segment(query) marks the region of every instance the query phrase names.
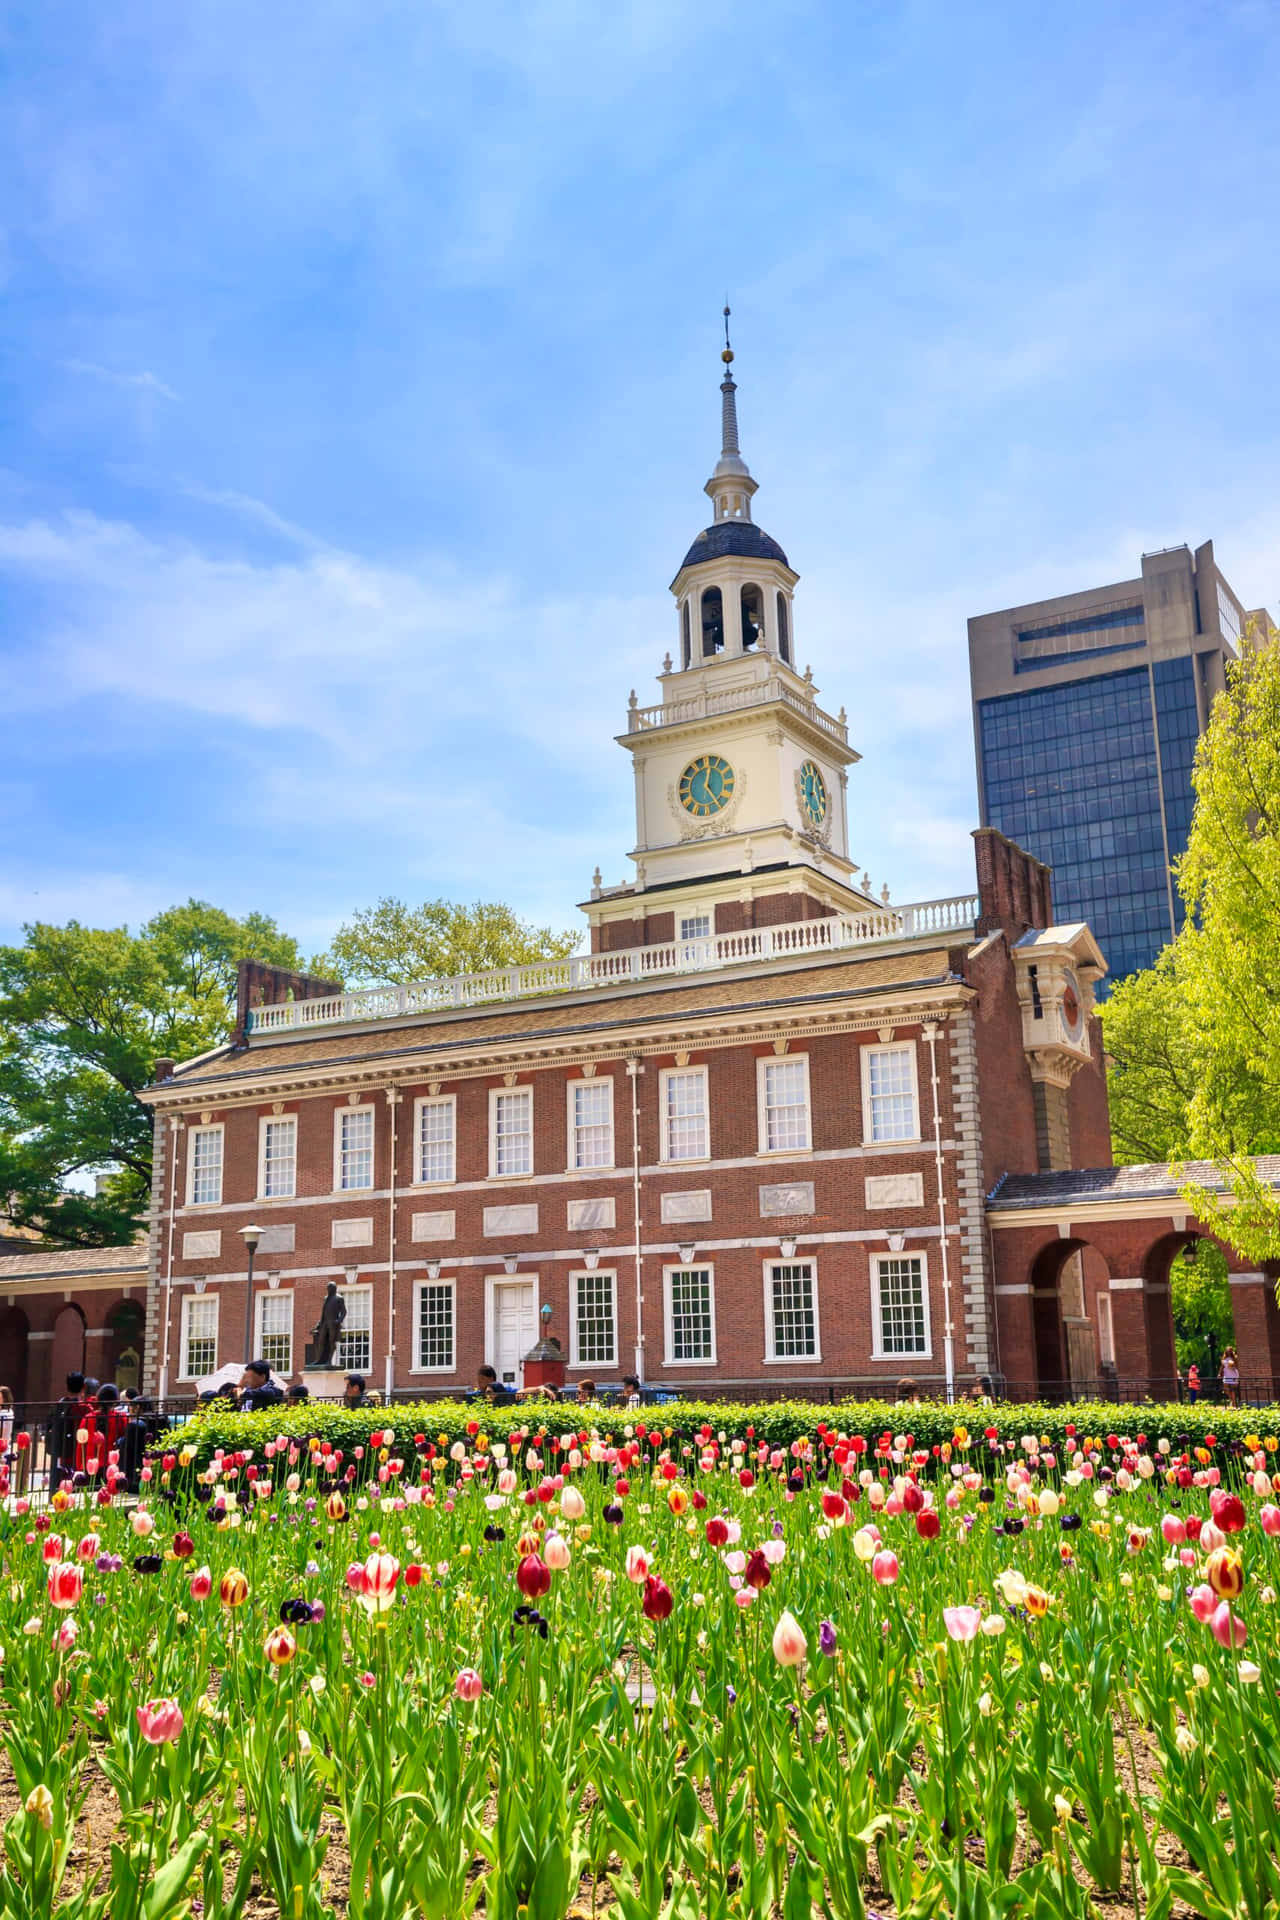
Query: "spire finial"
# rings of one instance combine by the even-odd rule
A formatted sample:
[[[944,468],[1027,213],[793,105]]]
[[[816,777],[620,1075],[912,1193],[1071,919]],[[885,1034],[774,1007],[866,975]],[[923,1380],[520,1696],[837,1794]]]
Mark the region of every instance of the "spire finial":
[[[727,294],[723,311],[725,345],[721,352],[723,375],[720,389],[722,397],[722,445],[720,459],[705,490],[715,503],[715,517],[717,521],[728,519],[750,520],[750,500],[757,487],[740,452],[736,406],[736,388],[732,368],[735,357],[730,340],[729,325],[731,310]]]
[[[730,341],[729,330],[729,322],[731,311],[726,294],[726,303],[723,310],[725,337],[725,347],[721,356],[726,366],[733,364],[734,356]]]

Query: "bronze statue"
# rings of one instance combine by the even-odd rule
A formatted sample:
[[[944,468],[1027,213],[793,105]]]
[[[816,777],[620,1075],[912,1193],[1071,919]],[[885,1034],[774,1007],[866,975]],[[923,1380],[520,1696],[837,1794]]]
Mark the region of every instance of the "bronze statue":
[[[346,1316],[346,1307],[335,1282],[329,1281],[319,1323],[313,1330],[312,1357],[309,1364],[318,1368],[330,1368]]]

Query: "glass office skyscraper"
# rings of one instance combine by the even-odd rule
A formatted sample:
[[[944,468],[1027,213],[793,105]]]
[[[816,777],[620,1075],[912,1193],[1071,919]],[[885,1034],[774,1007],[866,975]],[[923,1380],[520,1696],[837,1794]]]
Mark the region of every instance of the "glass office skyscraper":
[[[1170,865],[1185,848],[1193,804],[1191,773],[1197,739],[1251,616],[1269,628],[1266,615],[1248,616],[1214,564],[1211,541],[1191,553],[1185,546],[1143,557],[1140,579],[970,619],[969,638],[981,819],[1052,867],[1055,917],[1060,923],[1087,920],[1107,959],[1112,980],[1149,965],[1182,924],[1182,908]]]

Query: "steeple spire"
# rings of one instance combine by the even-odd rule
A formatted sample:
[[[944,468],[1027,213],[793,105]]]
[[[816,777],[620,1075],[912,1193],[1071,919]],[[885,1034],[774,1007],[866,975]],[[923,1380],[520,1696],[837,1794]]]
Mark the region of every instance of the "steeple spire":
[[[722,405],[722,447],[720,457],[713,474],[704,489],[715,503],[715,521],[729,520],[750,521],[750,499],[758,487],[739,451],[736,403],[736,385],[732,373],[734,353],[730,343],[729,328],[730,308],[727,301],[723,311],[726,344],[721,354],[725,374],[721,385]]]

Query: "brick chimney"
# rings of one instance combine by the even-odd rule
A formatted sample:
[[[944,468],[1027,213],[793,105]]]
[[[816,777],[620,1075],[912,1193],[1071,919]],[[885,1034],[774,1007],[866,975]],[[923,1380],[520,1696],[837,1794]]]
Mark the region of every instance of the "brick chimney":
[[[240,960],[237,973],[236,1022],[232,1037],[232,1046],[242,1049],[247,1043],[249,1011],[256,1007],[278,1005],[291,998],[295,1001],[326,998],[343,992],[342,984],[252,960]]]
[[[976,932],[980,938],[998,929],[1003,930],[1011,944],[1029,929],[1043,930],[1052,924],[1051,869],[992,827],[974,830],[979,910]]]

